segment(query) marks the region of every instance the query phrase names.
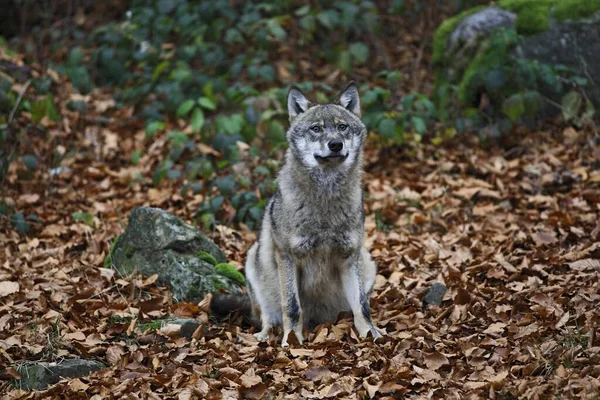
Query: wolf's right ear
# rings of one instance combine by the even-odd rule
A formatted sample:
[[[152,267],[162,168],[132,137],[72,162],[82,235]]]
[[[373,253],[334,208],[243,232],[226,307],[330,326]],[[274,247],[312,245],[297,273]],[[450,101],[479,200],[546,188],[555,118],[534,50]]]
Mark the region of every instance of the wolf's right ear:
[[[355,83],[351,80],[344,89],[343,89],[336,102],[338,104],[345,108],[359,117],[361,116],[360,102],[358,90]]]
[[[290,88],[288,95],[288,106],[289,118],[291,122],[298,114],[305,112],[309,108],[310,104],[308,100],[304,95],[297,87],[294,86]]]

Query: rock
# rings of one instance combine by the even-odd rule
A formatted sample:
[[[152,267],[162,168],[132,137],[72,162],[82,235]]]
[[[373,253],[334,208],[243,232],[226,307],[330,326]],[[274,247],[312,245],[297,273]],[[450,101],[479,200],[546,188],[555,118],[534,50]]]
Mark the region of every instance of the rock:
[[[503,27],[510,28],[515,26],[516,14],[494,7],[488,7],[474,14],[468,16],[459,22],[449,39],[448,46],[448,51],[453,52],[460,47],[465,48],[473,47],[479,40],[483,36],[488,36],[492,32]]]
[[[102,369],[106,367],[103,363],[97,361],[80,359],[65,359],[59,362],[39,362],[16,367],[16,370],[21,374],[21,379],[15,381],[15,387],[27,390],[42,390],[49,386],[58,382],[62,378],[73,378],[82,377],[88,375],[92,372]]]
[[[478,107],[483,103],[489,116],[516,119],[515,116],[531,115],[556,116],[561,110],[556,105],[574,86],[563,83],[565,78],[584,77],[589,83],[582,88],[597,110],[600,106],[600,3],[569,0],[501,0],[491,7],[480,6],[466,11],[445,21],[436,31],[434,38],[434,49],[433,60],[436,71],[435,100],[444,117],[460,115],[460,109]],[[520,93],[528,94],[505,103],[511,96]],[[486,93],[487,100],[481,104],[481,93]]]
[[[157,320],[144,324],[139,324],[142,331],[154,330],[158,330],[168,324],[180,325],[179,337],[183,337],[190,341],[195,330],[201,325],[197,320],[190,318],[179,318],[171,317],[164,319]]]
[[[193,302],[201,300],[207,292],[214,293],[220,290],[238,294],[241,290],[238,283],[216,271],[214,263],[225,263],[225,256],[213,242],[198,230],[177,217],[161,209],[140,207],[131,212],[127,229],[118,239],[110,254],[110,266],[114,267],[121,276],[131,275],[136,269],[146,276],[158,274],[158,283],[169,285],[175,300]]]
[[[425,296],[423,300],[423,309],[433,305],[433,306],[437,306],[441,305],[444,296],[447,290],[446,286],[442,283],[436,282],[430,288]]]

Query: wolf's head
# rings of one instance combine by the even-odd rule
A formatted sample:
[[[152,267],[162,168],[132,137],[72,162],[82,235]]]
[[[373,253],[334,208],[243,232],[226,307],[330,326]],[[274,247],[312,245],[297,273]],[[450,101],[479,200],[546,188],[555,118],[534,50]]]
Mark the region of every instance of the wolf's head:
[[[351,81],[340,94],[335,102],[327,104],[316,104],[309,101],[300,90],[295,87],[291,88],[288,95],[288,108],[291,125],[286,136],[289,146],[289,155],[313,173],[323,172],[329,174],[347,171],[361,160],[362,155],[363,143],[367,133],[366,128],[360,118],[360,103],[357,86]]]

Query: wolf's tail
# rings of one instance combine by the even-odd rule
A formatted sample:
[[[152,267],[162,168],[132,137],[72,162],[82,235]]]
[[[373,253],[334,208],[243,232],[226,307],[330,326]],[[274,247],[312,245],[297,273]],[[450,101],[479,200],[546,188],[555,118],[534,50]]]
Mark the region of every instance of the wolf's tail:
[[[211,314],[217,317],[223,317],[227,316],[233,312],[236,311],[247,317],[250,317],[251,311],[251,303],[248,294],[216,294],[212,299],[210,307]]]

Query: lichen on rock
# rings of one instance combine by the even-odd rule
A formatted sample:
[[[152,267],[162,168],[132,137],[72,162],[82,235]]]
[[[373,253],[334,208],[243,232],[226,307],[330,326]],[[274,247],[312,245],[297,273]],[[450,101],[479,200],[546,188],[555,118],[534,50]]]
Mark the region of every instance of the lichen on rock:
[[[131,212],[127,229],[121,236],[110,255],[111,263],[120,275],[127,276],[137,270],[147,276],[157,274],[159,283],[169,285],[174,298],[179,301],[200,301],[206,293],[212,293],[222,290],[236,293],[240,291],[239,282],[217,272],[215,265],[226,261],[225,256],[217,246],[197,229],[175,216],[161,209],[140,207]]]
[[[441,24],[434,36],[434,50],[433,59],[436,72],[434,99],[443,116],[455,116],[452,110],[453,104],[460,104],[461,110],[478,107],[480,92],[485,92],[489,100],[491,115],[502,115],[500,110],[504,100],[514,94],[536,91],[551,100],[542,107],[544,116],[560,111],[550,104],[560,103],[566,86],[557,81],[576,76],[586,77],[590,83],[585,87],[586,95],[596,107],[600,106],[600,0],[499,0],[494,7],[480,6],[464,11]],[[496,92],[490,90],[490,86],[497,88]],[[553,85],[551,74],[555,76]]]

